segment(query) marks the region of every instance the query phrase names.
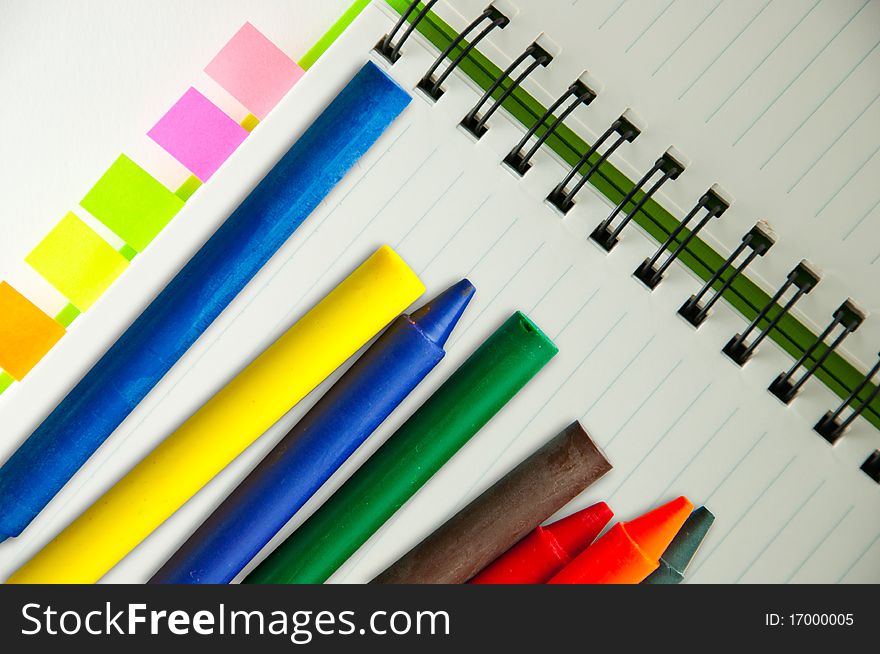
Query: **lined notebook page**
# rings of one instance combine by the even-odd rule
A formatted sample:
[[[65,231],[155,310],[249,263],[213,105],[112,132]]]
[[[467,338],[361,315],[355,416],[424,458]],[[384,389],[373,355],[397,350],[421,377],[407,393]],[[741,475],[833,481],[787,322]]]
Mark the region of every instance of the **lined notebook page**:
[[[547,105],[585,70],[597,88],[599,98],[565,122],[590,141],[628,109],[638,118],[643,133],[611,158],[634,181],[671,145],[685,158],[686,172],[660,190],[661,203],[681,218],[711,185],[717,183],[735,200],[730,210],[703,232],[720,253],[728,254],[757,219],[767,219],[779,237],[771,252],[748,268],[766,290],[775,290],[799,261],[805,257],[821,271],[822,283],[796,307],[796,313],[819,330],[826,325],[833,310],[849,295],[871,313],[880,313],[880,295],[875,282],[880,272],[880,140],[880,2],[867,0],[514,0],[497,5],[512,14],[510,26],[494,33],[481,49],[502,68],[537,37],[559,46],[551,66],[537,70],[524,85]],[[880,343],[880,320],[874,316],[842,348],[864,371],[874,363]],[[438,13],[458,30],[484,9],[482,0],[452,0],[436,4]]]
[[[453,77],[443,98],[435,104],[419,96],[373,149],[142,404],[22,538],[2,544],[7,575],[215,391],[382,242],[394,246],[427,283],[429,296],[467,274],[478,292],[450,342],[447,358],[285,529],[285,536],[338,485],[515,309],[523,309],[558,343],[561,354],[333,577],[332,582],[367,581],[575,417],[579,418],[615,464],[615,471],[564,509],[564,514],[605,498],[623,520],[682,492],[711,508],[718,518],[692,568],[691,581],[880,581],[880,495],[875,484],[856,468],[879,443],[874,430],[857,427],[837,448],[832,449],[810,429],[818,410],[834,403],[821,384],[809,383],[800,399],[787,409],[765,391],[766,381],[789,361],[774,349],[742,370],[723,358],[718,350],[743,322],[723,307],[696,334],[674,311],[700,284],[682,268],[675,267],[654,294],[646,292],[629,274],[654,245],[635,231],[609,257],[582,237],[586,228],[602,219],[610,209],[601,198],[585,192],[577,213],[562,220],[541,201],[563,170],[555,161],[543,159],[521,180],[498,163],[523,131],[500,114],[478,144],[455,126],[478,96],[464,80]],[[247,187],[366,60],[374,43],[393,25],[393,17],[375,4],[346,32],[216,176],[190,211],[218,211],[244,197]],[[314,401],[321,388],[286,417],[107,576],[104,581],[145,581]],[[391,74],[410,90],[437,53],[413,40]],[[108,293],[122,294],[139,274],[134,270]],[[142,262],[161,260],[162,242]],[[194,244],[201,233],[193,227],[187,235]]]
[[[742,370],[725,360],[718,350],[740,322],[732,312],[720,309],[698,334],[674,314],[677,307],[699,284],[680,267],[651,295],[629,275],[652,245],[636,232],[611,257],[579,236],[608,213],[609,207],[596,196],[583,198],[580,214],[563,221],[541,201],[563,169],[549,159],[536,165],[524,180],[512,175],[499,162],[523,131],[500,117],[478,144],[455,126],[478,96],[460,79],[433,105],[418,94],[389,151],[324,223],[390,240],[433,287],[448,283],[464,270],[478,287],[477,297],[454,340],[444,375],[515,307],[525,310],[560,345],[560,356],[508,407],[333,578],[337,581],[365,581],[403,552],[573,418],[580,418],[614,463],[616,469],[563,513],[606,498],[620,517],[632,516],[681,492],[710,507],[719,518],[693,568],[692,581],[830,581],[880,578],[877,544],[880,528],[872,518],[880,506],[876,485],[856,468],[879,440],[870,427],[833,450],[811,430],[817,406],[834,401],[821,385],[814,384],[788,409],[767,393],[763,382],[787,360],[774,351]],[[435,53],[412,45],[393,73],[411,89]],[[382,188],[375,180],[396,178],[399,185]]]

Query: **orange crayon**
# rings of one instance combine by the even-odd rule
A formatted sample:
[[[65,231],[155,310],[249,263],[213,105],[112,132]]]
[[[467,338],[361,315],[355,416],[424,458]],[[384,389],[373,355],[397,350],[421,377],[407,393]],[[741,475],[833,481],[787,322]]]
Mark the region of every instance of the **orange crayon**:
[[[552,578],[547,583],[560,584],[638,584],[659,566],[660,557],[693,510],[693,505],[686,497],[682,496],[629,522],[619,522]]]

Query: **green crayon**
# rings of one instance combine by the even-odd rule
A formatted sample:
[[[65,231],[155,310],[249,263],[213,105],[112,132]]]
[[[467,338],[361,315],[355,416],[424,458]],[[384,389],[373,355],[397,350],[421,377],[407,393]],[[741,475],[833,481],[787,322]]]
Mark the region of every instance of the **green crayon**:
[[[499,327],[327,501],[245,579],[244,583],[323,583],[407,501],[521,389],[559,350],[526,315],[516,312]]]
[[[684,579],[684,574],[716,518],[706,507],[702,506],[693,511],[660,558],[660,565],[652,574],[642,581],[643,584],[680,584]]]

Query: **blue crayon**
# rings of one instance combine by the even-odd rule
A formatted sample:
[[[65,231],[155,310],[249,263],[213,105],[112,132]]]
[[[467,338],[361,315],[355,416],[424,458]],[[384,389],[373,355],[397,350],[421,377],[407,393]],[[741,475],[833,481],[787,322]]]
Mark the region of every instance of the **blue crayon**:
[[[20,534],[265,264],[403,110],[412,98],[373,63],[366,63],[223,224],[0,469],[0,540]]]
[[[462,280],[411,315],[398,317],[379,338],[326,393],[224,501],[151,579],[149,583],[229,583],[276,534],[439,362],[445,354],[443,347],[474,293],[474,287],[466,280]]]

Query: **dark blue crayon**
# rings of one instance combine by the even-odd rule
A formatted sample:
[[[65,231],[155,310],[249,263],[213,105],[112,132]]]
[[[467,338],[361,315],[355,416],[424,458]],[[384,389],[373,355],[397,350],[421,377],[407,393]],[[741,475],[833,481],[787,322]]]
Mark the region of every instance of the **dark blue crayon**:
[[[228,583],[240,572],[439,362],[445,354],[443,347],[474,293],[474,287],[466,280],[462,280],[409,316],[400,316],[327,392],[224,501],[155,575],[150,583]]]
[[[372,63],[366,63],[223,224],[0,469],[0,541],[21,533],[283,244],[410,102],[410,95]]]

